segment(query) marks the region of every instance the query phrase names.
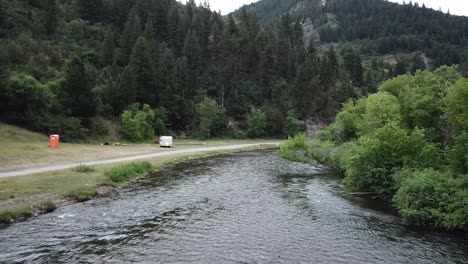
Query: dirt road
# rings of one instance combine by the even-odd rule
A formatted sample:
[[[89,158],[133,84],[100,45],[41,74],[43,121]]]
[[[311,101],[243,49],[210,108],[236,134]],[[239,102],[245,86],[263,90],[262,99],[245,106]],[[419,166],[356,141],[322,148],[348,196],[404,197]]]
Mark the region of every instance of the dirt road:
[[[0,172],[0,178],[14,177],[33,174],[47,172],[52,171],[63,170],[73,168],[81,165],[90,166],[126,162],[151,158],[159,157],[182,154],[200,153],[214,151],[233,150],[246,148],[259,146],[264,145],[277,145],[280,143],[273,143],[269,142],[268,143],[240,144],[223,146],[201,147],[185,149],[173,150],[169,150],[162,152],[139,155],[117,158],[101,160],[95,160],[80,162],[69,163],[59,164],[54,164],[11,171],[4,172]]]

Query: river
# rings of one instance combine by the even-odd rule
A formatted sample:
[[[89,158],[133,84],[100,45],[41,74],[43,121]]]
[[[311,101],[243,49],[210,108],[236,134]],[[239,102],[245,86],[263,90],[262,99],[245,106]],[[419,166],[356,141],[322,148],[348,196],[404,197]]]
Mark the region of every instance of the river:
[[[13,225],[0,231],[0,263],[241,263],[468,263],[468,240],[466,236],[459,236],[408,227],[402,224],[392,210],[369,198],[351,196],[345,192],[338,177],[309,165],[291,162],[276,157],[271,150],[233,154],[186,162],[151,175],[119,191],[113,198],[102,198],[61,208],[52,213]]]

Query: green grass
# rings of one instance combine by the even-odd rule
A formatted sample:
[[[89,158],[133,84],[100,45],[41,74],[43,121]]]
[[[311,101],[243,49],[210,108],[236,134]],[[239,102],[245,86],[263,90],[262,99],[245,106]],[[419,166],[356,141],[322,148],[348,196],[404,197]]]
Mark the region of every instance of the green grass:
[[[149,172],[152,168],[152,164],[146,161],[142,161],[140,162],[134,162],[129,164],[123,165],[113,168],[105,173],[107,177],[109,177],[110,181],[119,183],[122,182],[129,181],[145,173]]]
[[[91,173],[96,171],[97,170],[93,167],[84,165],[81,165],[73,169],[77,172],[82,173]]]
[[[7,210],[0,212],[0,224],[10,224],[13,219],[13,213],[11,211]]]
[[[53,202],[49,200],[45,200],[40,202],[36,205],[35,204],[35,208],[39,209],[41,212],[46,213],[54,211],[57,207],[57,205]]]
[[[81,187],[70,191],[64,195],[65,197],[74,201],[81,202],[87,201],[91,199],[97,195],[97,191],[95,187]]]
[[[5,210],[0,212],[0,224],[8,224],[12,222],[14,220],[19,220],[29,218],[32,214],[32,208],[27,206],[23,206],[25,207],[19,207],[15,209],[11,210]]]

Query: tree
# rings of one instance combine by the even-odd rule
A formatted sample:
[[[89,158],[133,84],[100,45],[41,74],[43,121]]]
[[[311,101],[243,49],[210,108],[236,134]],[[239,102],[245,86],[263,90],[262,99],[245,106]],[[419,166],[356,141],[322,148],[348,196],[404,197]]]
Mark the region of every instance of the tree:
[[[80,17],[84,20],[87,20],[91,22],[97,22],[101,20],[102,19],[103,9],[103,5],[102,0],[75,0],[77,4]]]
[[[459,131],[464,130],[468,130],[468,79],[461,79],[453,85],[453,87],[449,88],[446,99],[445,98],[446,106],[446,112],[450,120],[456,127]]]
[[[120,40],[120,44],[118,58],[119,65],[123,66],[127,65],[134,46],[142,32],[142,28],[139,15],[138,14],[137,6],[133,6],[128,15],[124,30],[122,33]]]
[[[152,63],[151,56],[149,56],[151,48],[146,38],[142,36],[138,38],[132,53],[129,66],[132,70],[135,75],[136,91],[136,96],[137,102],[151,105],[152,106],[157,106],[159,102],[159,91],[155,91]]]
[[[15,109],[22,114],[24,120],[16,120],[19,121],[24,121],[33,123],[36,121],[34,116],[39,116],[45,114],[51,107],[56,96],[49,90],[47,86],[42,84],[33,77],[23,73],[16,74],[9,77],[5,88],[5,94],[7,98],[10,109]]]
[[[83,61],[79,57],[75,57],[69,61],[66,66],[64,75],[63,92],[63,96],[62,98],[65,109],[69,110],[71,115],[78,117],[91,117],[95,115],[96,111],[96,99],[93,90],[93,83],[85,68]]]
[[[112,65],[114,61],[115,49],[115,40],[114,33],[111,28],[112,27],[109,27],[106,32],[104,38],[104,42],[103,40],[100,56],[100,62],[102,66],[105,66]]]
[[[247,131],[248,136],[252,138],[260,138],[266,136],[267,118],[265,113],[260,110],[256,110],[254,109],[252,113],[252,115],[251,119],[249,123],[249,127]]]
[[[219,105],[213,100],[205,97],[203,101],[196,105],[196,109],[198,125],[198,130],[201,136],[205,138],[209,138],[211,136],[219,136],[223,133],[226,128],[227,123],[225,116],[225,111],[223,107]]]
[[[155,110],[151,109],[146,103],[142,108],[139,103],[130,105],[128,109],[123,112],[121,116],[122,127],[122,131],[125,138],[132,141],[132,142],[136,142],[153,139],[154,135],[154,127],[153,127],[155,116]]]
[[[55,33],[58,27],[59,23],[59,9],[56,0],[45,0],[44,4],[44,8],[46,11],[45,17],[44,26],[48,35],[51,35]]]
[[[188,80],[188,92],[187,90],[189,96],[194,96],[196,92],[196,87],[198,79],[199,74],[201,69],[201,50],[199,42],[197,35],[194,31],[189,31],[187,35],[185,41],[183,52],[184,56],[187,58]]]
[[[284,136],[287,137],[294,137],[304,132],[303,127],[301,123],[295,116],[294,111],[289,111],[286,118],[286,123],[284,131]]]
[[[136,78],[134,72],[128,65],[117,78],[117,82],[107,86],[106,95],[105,101],[109,103],[115,116],[118,116],[125,109],[130,105],[136,102]]]

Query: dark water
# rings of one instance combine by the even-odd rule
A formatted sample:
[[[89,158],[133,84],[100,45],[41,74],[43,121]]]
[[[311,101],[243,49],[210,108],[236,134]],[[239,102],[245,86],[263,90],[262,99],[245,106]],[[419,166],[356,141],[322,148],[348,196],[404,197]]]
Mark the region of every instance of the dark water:
[[[362,198],[348,197],[343,191],[338,178],[319,171],[312,166],[290,162],[278,158],[271,152],[256,152],[230,155],[186,163],[151,176],[124,190],[115,198],[98,199],[85,203],[68,206],[50,214],[0,230],[0,263],[127,263],[131,262],[144,263],[443,263],[468,263],[468,241],[466,237],[411,229],[399,223],[398,218],[384,210],[380,204]]]

